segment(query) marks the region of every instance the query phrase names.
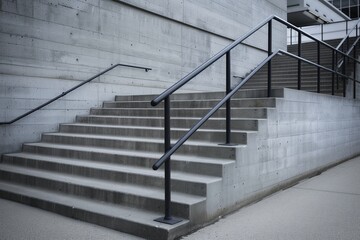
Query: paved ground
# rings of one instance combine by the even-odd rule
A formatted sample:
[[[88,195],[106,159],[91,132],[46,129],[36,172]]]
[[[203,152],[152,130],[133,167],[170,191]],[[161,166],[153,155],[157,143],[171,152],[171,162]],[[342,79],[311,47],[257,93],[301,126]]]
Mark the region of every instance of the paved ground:
[[[219,221],[188,236],[184,236],[181,240],[212,240],[216,239],[233,240],[245,239],[250,240],[308,240],[360,240],[360,157],[358,157],[327,171],[316,177],[307,180],[289,189],[277,193],[253,205],[246,207],[224,218]],[[134,240],[138,238],[97,226],[64,217],[48,212],[16,203],[0,199],[0,240],[24,240],[46,240],[68,240],[72,239],[81,240],[94,239],[109,240],[113,239],[126,240]]]

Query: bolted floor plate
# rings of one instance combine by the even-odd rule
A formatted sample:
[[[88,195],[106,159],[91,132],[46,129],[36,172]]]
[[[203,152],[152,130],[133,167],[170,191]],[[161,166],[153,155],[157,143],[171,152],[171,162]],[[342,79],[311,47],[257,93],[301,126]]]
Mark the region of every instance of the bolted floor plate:
[[[161,218],[154,219],[154,221],[167,224],[172,225],[176,224],[182,221],[183,221],[183,219],[172,217],[171,217],[168,219],[167,219],[164,217],[159,217]]]

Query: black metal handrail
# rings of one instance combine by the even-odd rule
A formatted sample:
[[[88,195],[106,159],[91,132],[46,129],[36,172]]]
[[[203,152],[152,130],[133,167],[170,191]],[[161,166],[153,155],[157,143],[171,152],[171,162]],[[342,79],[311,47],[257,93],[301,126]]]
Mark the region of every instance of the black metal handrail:
[[[351,30],[347,32],[346,36],[342,39],[336,48],[337,49],[339,50],[345,42],[350,36],[353,31],[356,30],[356,38],[358,35],[358,26],[360,22],[360,19],[358,19],[358,20]]]
[[[12,120],[4,122],[0,122],[0,125],[4,125],[11,124],[27,116],[36,111],[37,111],[64,96],[82,86],[90,82],[100,76],[115,68],[120,66],[125,67],[141,69],[145,70],[147,72],[152,69],[147,67],[143,67],[132,65],[122,64],[118,64],[112,65],[112,66],[99,73],[75,86],[72,88],[62,93],[48,101],[33,109],[17,117]]]
[[[232,96],[257,72],[268,63],[268,96],[271,97],[271,60],[278,54],[283,54],[298,59],[298,89],[301,89],[301,62],[305,62],[313,65],[318,68],[318,92],[320,92],[320,69],[332,72],[332,94],[334,94],[334,75],[340,76],[344,79],[351,79],[358,82],[355,78],[351,78],[344,73],[339,73],[335,67],[335,54],[346,55],[347,58],[353,60],[355,64],[360,62],[353,57],[346,54],[326,43],[317,39],[291,24],[274,15],[268,18],[259,24],[247,33],[230,44],[170,87],[151,101],[151,105],[155,106],[164,100],[164,145],[165,147],[163,156],[153,164],[153,169],[156,170],[165,163],[165,216],[154,220],[165,223],[172,224],[182,221],[171,216],[171,168],[170,163],[171,156],[222,106],[226,103],[226,139],[225,144],[231,144],[231,110],[230,101]],[[173,145],[171,145],[170,130],[170,95],[180,88],[211,65],[220,59],[226,54],[226,96],[221,100],[202,118],[181,138]],[[231,77],[230,72],[231,60],[230,51],[260,29],[268,23],[268,56],[239,83],[235,87],[231,89],[230,83]],[[272,20],[275,20],[294,30],[298,31],[298,56],[281,50],[272,51]],[[304,35],[318,43],[318,63],[314,63],[301,57],[301,36]],[[332,69],[326,68],[320,64],[320,44],[321,44],[331,49],[333,54],[333,64]]]
[[[329,68],[323,66],[306,59],[280,49],[273,53],[265,59],[248,75],[237,85],[219,102],[202,118],[182,137],[176,143],[172,145],[170,150],[165,153],[159,160],[157,160],[153,166],[153,169],[156,170],[174,153],[175,153],[178,148],[184,143],[216,112],[219,108],[225,104],[227,100],[231,98],[248,80],[252,77],[267,63],[273,59],[276,55],[281,54],[297,59],[309,64],[327,71],[338,75],[344,78],[360,83],[360,81]]]

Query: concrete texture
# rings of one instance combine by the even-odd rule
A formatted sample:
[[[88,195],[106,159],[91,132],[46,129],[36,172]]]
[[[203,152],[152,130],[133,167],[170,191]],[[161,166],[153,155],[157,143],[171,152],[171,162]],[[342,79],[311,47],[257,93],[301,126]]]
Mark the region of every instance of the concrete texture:
[[[147,100],[152,96],[117,96],[114,105],[110,108],[93,108],[90,115],[77,118],[77,124],[66,124],[72,129],[66,129],[64,124],[57,133],[44,133],[40,143],[27,143],[23,145],[23,152],[3,155],[0,171],[0,193],[2,197],[111,228],[151,239],[171,239],[191,231],[247,204],[258,200],[301,179],[311,176],[332,165],[359,154],[360,136],[360,101],[345,98],[288,89],[275,90],[271,105],[263,99],[264,90],[242,90],[237,94],[234,102],[240,106],[232,110],[233,140],[240,142],[240,131],[244,145],[222,146],[224,126],[217,126],[215,132],[212,125],[203,125],[201,134],[186,142],[173,158],[174,171],[172,177],[173,215],[187,219],[179,225],[170,226],[156,225],[153,219],[162,214],[163,202],[163,171],[152,171],[151,166],[160,156],[163,148],[161,113],[162,108],[152,108]],[[188,128],[200,117],[199,112],[204,111],[202,101],[218,99],[223,93],[219,92],[211,93],[183,94],[174,95],[172,112],[179,121],[172,121],[174,127]],[[253,131],[243,131],[245,119],[255,121],[248,127],[253,127]],[[123,107],[125,100],[138,102],[132,107]],[[172,136],[174,142],[181,134],[174,129]],[[254,115],[253,110],[264,109],[264,115]],[[182,102],[188,104],[192,100],[191,110],[182,107]],[[116,134],[110,134],[108,128],[112,129],[121,131]],[[219,116],[215,119],[225,121],[224,117]],[[252,97],[241,103],[245,96]],[[126,117],[130,122],[122,122]],[[82,126],[90,127],[83,131]],[[138,122],[137,119],[147,120]]]
[[[1,199],[0,200],[0,224],[1,240],[21,240],[19,239],[47,240],[51,239],[56,240],[94,240],[98,239],[109,240],[138,240],[143,239],[134,236],[106,228],[65,217],[52,213],[17,203]]]
[[[236,240],[240,239],[253,240],[285,240],[289,239],[300,240],[338,240],[356,240],[360,234],[360,174],[360,157],[357,157],[325,172],[320,175],[304,181],[291,188],[276,193],[250,206],[243,208],[236,212],[221,219],[217,222],[180,239],[184,240]],[[0,224],[1,240],[34,239],[40,240],[44,239],[64,240],[77,239],[81,240],[96,239],[127,239],[131,240],[142,239],[105,228],[75,220],[20,204],[0,199]]]
[[[259,121],[258,132],[252,135],[248,135],[246,147],[236,149],[236,159],[235,166],[225,170],[221,188],[219,188],[220,194],[208,198],[208,209],[220,208],[223,212],[230,212],[236,208],[265,196],[300,179],[311,175],[327,167],[346,159],[352,158],[360,153],[360,101],[340,97],[288,89],[284,89],[284,97],[276,100],[276,108],[268,109],[266,121]]]
[[[208,59],[236,38],[241,36],[267,17],[274,14],[286,19],[286,0],[271,1],[267,0],[254,1],[250,4],[246,1],[179,1],[166,0],[158,1],[148,1],[78,0],[74,1],[60,0],[20,0],[14,1],[0,0],[0,121],[8,121],[34,108],[113,64],[120,63],[149,67],[154,70],[147,72],[137,69],[117,68],[45,108],[10,126],[0,126],[0,153],[6,153],[20,150],[21,143],[39,141],[41,132],[56,131],[58,123],[71,122],[77,114],[86,114],[90,107],[99,107],[103,101],[112,99],[115,94],[127,95],[132,94],[159,93]],[[222,61],[205,71],[182,90],[186,91],[221,91],[225,89],[225,60]],[[232,55],[232,75],[242,76],[257,65],[266,54],[262,51],[245,45],[235,48]],[[274,49],[286,46],[286,29],[274,25]],[[247,42],[267,50],[265,39],[266,27],[254,38]]]
[[[217,239],[236,240],[243,239],[250,240],[285,240],[289,239],[298,240],[311,240],[315,239],[320,240],[354,240],[359,239],[360,233],[360,157],[356,157],[313,178],[304,181],[291,188],[281,191],[259,202],[244,208],[224,218],[213,224],[180,239],[185,240],[213,240]]]

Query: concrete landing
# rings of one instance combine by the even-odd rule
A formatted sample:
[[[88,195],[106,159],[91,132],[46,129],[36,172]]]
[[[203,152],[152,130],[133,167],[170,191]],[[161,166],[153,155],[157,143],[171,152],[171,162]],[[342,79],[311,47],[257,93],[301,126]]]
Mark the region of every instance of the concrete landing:
[[[267,198],[250,206],[241,209],[235,213],[220,220],[214,224],[200,230],[188,236],[183,237],[182,240],[217,239],[237,240],[241,239],[252,240],[312,240],[316,239],[321,240],[356,240],[360,239],[360,156],[324,172],[320,175],[304,181],[293,187],[274,194]]]
[[[258,240],[262,239],[279,240],[285,239],[300,240],[312,239],[327,240],[335,239],[348,240],[360,239],[360,157],[357,157],[325,172],[318,176],[304,181],[293,187],[277,193],[257,203],[242,209],[222,219],[215,223],[180,239],[185,240],[203,240],[224,239],[228,240],[249,239]],[[45,211],[20,204],[0,199],[0,225],[1,239],[7,240],[28,239],[67,239],[76,239],[80,240],[91,239],[126,239],[133,240],[142,238],[136,237],[61,216]]]

